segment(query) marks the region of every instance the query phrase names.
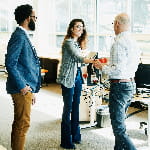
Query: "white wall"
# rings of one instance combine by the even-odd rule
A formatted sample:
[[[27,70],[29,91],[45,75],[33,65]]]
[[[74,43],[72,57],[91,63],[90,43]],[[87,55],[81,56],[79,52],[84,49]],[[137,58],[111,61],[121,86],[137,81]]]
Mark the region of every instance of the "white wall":
[[[51,0],[51,4],[49,1],[50,0],[37,0],[36,2],[37,8],[36,12],[38,17],[37,22],[37,28],[35,34],[35,42],[37,49],[39,57],[40,56],[51,57],[51,56],[54,50],[54,53],[56,49],[55,44],[56,43],[55,40],[56,40],[55,35],[55,19],[54,15],[55,10],[54,6],[55,4],[55,0]]]

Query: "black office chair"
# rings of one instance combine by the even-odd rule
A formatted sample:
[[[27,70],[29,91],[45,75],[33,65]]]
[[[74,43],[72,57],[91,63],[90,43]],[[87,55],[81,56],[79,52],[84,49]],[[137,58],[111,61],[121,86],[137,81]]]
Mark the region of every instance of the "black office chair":
[[[147,96],[148,98],[150,94],[150,64],[144,64],[140,63],[136,72],[135,75],[136,90],[136,94],[139,95],[145,93]],[[141,129],[144,128],[146,136],[147,134],[147,123],[145,122],[140,122],[140,127]],[[139,108],[140,106],[142,111],[142,109],[144,110],[148,109],[148,106],[143,104],[139,104],[141,103],[139,102],[136,103],[135,101],[136,105],[138,104]]]
[[[140,89],[142,88],[146,90],[144,91],[143,89],[142,91],[140,90],[139,91],[149,93],[150,93],[150,64],[144,64],[140,63],[137,70],[135,74],[135,79],[137,91],[137,93],[139,88]]]

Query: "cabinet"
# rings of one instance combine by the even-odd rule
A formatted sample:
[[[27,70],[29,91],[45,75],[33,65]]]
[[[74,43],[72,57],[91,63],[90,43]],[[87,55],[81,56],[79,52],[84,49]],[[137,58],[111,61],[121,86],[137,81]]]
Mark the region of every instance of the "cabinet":
[[[92,124],[93,124],[95,120],[96,122],[96,111],[97,107],[99,107],[102,103],[102,96],[104,92],[104,87],[101,85],[99,84],[92,86],[83,85],[83,89],[81,94],[80,103],[80,108],[79,106],[80,110],[79,120],[80,122],[89,121],[91,125]]]
[[[43,69],[45,69],[49,71],[45,74],[44,78],[44,82],[47,83],[56,83],[57,73],[57,69],[59,61],[56,59],[46,58],[40,57],[40,62],[42,70]]]

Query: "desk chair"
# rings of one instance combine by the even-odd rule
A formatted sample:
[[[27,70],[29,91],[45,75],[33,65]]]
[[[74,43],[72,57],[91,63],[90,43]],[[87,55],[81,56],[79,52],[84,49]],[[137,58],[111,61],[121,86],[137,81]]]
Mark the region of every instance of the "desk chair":
[[[140,63],[136,72],[135,75],[136,90],[136,94],[138,95],[142,94],[140,95],[146,94],[148,98],[150,94],[150,64],[144,64]],[[142,128],[148,125],[147,124],[146,122],[145,122],[140,122],[140,128]],[[143,130],[145,130],[145,134],[147,135],[147,127]],[[145,98],[144,96],[143,98]]]

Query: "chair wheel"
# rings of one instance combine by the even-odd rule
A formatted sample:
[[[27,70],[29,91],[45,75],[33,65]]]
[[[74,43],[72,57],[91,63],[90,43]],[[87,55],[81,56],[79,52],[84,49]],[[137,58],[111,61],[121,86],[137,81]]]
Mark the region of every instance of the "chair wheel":
[[[145,122],[140,122],[140,129],[141,129],[148,124]]]
[[[147,128],[143,129],[145,130],[145,135],[147,135]]]

